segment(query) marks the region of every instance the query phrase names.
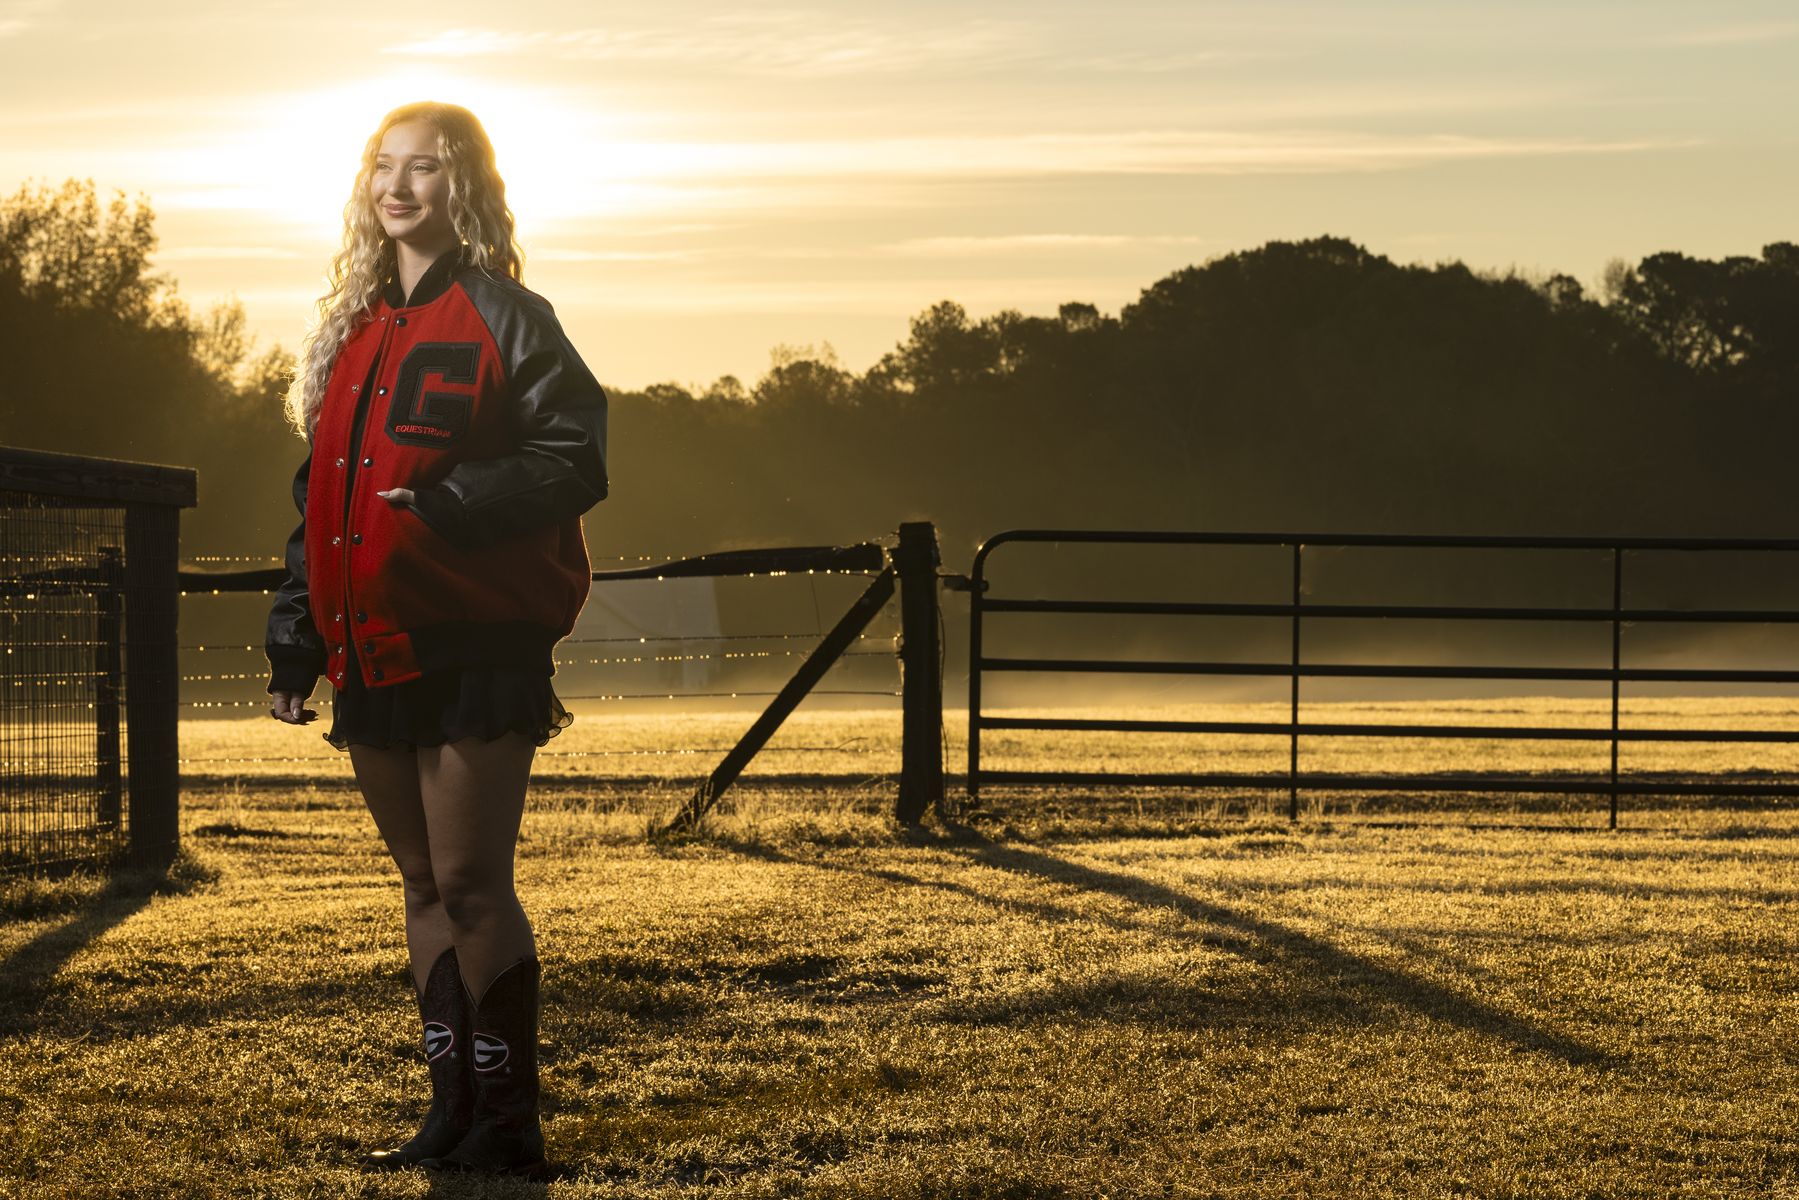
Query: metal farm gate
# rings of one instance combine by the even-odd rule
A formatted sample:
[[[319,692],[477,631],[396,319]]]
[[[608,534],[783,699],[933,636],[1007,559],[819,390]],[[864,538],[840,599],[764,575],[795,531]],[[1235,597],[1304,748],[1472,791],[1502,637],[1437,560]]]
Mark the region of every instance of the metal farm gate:
[[[1626,554],[1799,551],[1799,540],[1744,539],[1463,537],[1015,529],[987,538],[975,555],[969,586],[971,602],[967,792],[972,801],[983,784],[1031,783],[1286,788],[1290,817],[1297,818],[1300,789],[1592,794],[1609,796],[1611,828],[1617,825],[1619,794],[1799,795],[1799,783],[1754,781],[1726,774],[1681,781],[1620,778],[1617,747],[1624,741],[1797,742],[1799,732],[1781,729],[1619,728],[1620,685],[1631,682],[1799,683],[1799,670],[1639,668],[1622,665],[1621,630],[1631,623],[1797,623],[1799,612],[1785,608],[1677,609],[1624,606]],[[1594,607],[1465,605],[1315,604],[1304,601],[1304,550],[1309,547],[1444,548],[1602,551],[1610,555],[1610,604]],[[1017,598],[988,596],[988,558],[1002,546],[1034,542],[1262,546],[1287,553],[1289,596],[1269,603]],[[983,674],[997,671],[1128,673],[1284,677],[1290,680],[1289,720],[1273,722],[1073,719],[987,716],[981,711]],[[1318,678],[1610,681],[1610,729],[1535,726],[1300,722],[1300,680]],[[1194,661],[989,657],[983,654],[983,625],[989,614],[1050,612],[1260,617],[1288,620],[1290,651],[1284,661]],[[1611,661],[1608,667],[1513,665],[1430,665],[1315,663],[1302,656],[1302,630],[1311,623],[1366,618],[1473,621],[1582,622],[1610,626]],[[980,758],[983,729],[1170,731],[1287,735],[1289,768],[1283,773],[1020,771],[982,769]],[[1374,774],[1304,772],[1300,768],[1300,736],[1543,739],[1610,742],[1611,770],[1605,775]]]

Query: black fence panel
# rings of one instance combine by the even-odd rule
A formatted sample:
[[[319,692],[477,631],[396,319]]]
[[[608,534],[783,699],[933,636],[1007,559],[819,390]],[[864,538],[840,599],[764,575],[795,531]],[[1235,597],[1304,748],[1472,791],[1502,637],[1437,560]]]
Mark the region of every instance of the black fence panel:
[[[0,447],[0,873],[78,864],[160,863],[172,857],[178,844],[176,617],[179,508],[194,504],[195,480],[192,470]]]
[[[1785,556],[1799,550],[1799,539],[1749,539],[1454,536],[1110,530],[1017,529],[994,535],[977,550],[968,584],[971,600],[967,793],[972,801],[983,783],[1285,788],[1295,819],[1301,789],[1599,794],[1609,798],[1609,824],[1616,828],[1620,794],[1799,795],[1799,783],[1720,774],[1691,780],[1633,779],[1619,775],[1618,746],[1626,741],[1799,743],[1799,731],[1787,729],[1620,729],[1620,688],[1626,682],[1744,683],[1757,685],[1799,683],[1799,670],[1748,668],[1691,669],[1623,667],[1621,633],[1626,625],[1713,623],[1724,625],[1799,623],[1799,608],[1661,608],[1624,605],[1626,556],[1659,552],[1747,552]],[[1610,604],[1593,606],[1305,603],[1305,549],[1353,547],[1599,551],[1609,555]],[[989,557],[1001,546],[1026,542],[1284,547],[1290,556],[1290,598],[1285,604],[991,597],[985,575]],[[1290,680],[1290,716],[1286,722],[1154,721],[989,716],[982,713],[982,674],[996,671],[1281,677]],[[1301,680],[1329,678],[1610,681],[1610,729],[1438,723],[1301,722]],[[984,656],[983,623],[998,613],[1099,613],[1284,618],[1291,622],[1286,661],[1235,661]],[[1610,662],[1608,667],[1503,664],[1442,666],[1395,663],[1320,663],[1304,661],[1302,631],[1308,622],[1369,618],[1395,622],[1426,620],[1589,622],[1610,626]],[[1286,734],[1290,739],[1288,771],[1282,773],[1039,771],[982,769],[981,732],[987,729],[1083,730]],[[1424,774],[1305,772],[1300,769],[1300,736],[1587,740],[1610,743],[1610,772],[1585,776],[1466,772]]]

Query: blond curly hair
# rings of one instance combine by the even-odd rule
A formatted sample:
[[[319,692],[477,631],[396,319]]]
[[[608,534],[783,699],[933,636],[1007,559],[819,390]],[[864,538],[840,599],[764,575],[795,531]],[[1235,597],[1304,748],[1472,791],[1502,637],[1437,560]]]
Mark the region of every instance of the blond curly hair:
[[[333,367],[357,320],[373,308],[386,281],[397,274],[397,250],[379,221],[368,188],[383,137],[394,124],[420,119],[436,129],[436,152],[449,178],[448,209],[466,260],[522,283],[523,251],[516,241],[514,217],[505,200],[505,185],[496,167],[493,147],[481,123],[468,109],[452,104],[424,101],[403,105],[387,113],[367,142],[344,215],[343,248],[334,256],[326,277],[331,289],[316,302],[314,320],[303,340],[295,375],[284,401],[284,415],[296,432],[310,440]]]

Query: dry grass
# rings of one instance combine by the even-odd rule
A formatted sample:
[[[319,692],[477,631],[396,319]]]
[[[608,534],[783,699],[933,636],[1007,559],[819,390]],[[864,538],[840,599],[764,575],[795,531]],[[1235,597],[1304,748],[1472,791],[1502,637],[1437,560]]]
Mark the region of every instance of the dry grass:
[[[1588,796],[1529,828],[1471,827],[1530,807],[1501,797],[1398,828],[1330,808],[1292,825],[1253,801],[1170,795],[993,795],[963,820],[905,832],[888,817],[898,721],[867,713],[800,717],[783,733],[795,771],[839,776],[837,783],[791,785],[780,757],[763,758],[699,837],[664,843],[644,838],[718,753],[545,760],[520,843],[520,888],[545,954],[546,1133],[566,1176],[545,1188],[356,1176],[358,1148],[408,1133],[424,1089],[399,928],[399,888],[342,762],[314,765],[190,763],[182,858],[172,877],[10,883],[0,901],[0,1193],[25,1197],[426,1195],[948,1197],[1352,1196],[1731,1197],[1799,1195],[1799,1138],[1795,1138],[1799,819],[1782,807],[1639,806],[1611,833]],[[583,718],[547,749],[725,745],[747,721],[730,716]],[[313,734],[265,723],[194,723],[183,730],[186,757],[279,758]],[[993,765],[1070,765],[1066,742]]]

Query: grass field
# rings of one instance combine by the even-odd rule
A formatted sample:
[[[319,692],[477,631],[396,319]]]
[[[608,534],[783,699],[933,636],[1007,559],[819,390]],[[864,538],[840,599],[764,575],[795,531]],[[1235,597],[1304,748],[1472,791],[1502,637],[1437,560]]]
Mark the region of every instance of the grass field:
[[[543,761],[520,844],[520,889],[545,957],[545,1132],[564,1177],[547,1186],[356,1175],[358,1151],[410,1133],[426,1093],[402,944],[398,885],[343,762],[280,763],[325,749],[314,733],[263,722],[189,722],[183,853],[168,879],[0,881],[0,1194],[23,1197],[602,1196],[1034,1197],[1305,1196],[1799,1197],[1799,817],[1780,804],[1632,806],[1614,833],[1594,797],[1440,802],[1409,823],[1372,797],[1312,806],[1297,824],[1269,812],[1278,797],[989,795],[978,809],[907,832],[889,818],[897,721],[891,713],[800,714],[698,836],[664,843],[643,836],[712,762],[747,721],[742,715],[580,717]],[[1118,755],[1056,742],[993,765]],[[1219,748],[1230,769],[1261,769],[1268,741]],[[1605,748],[1521,745],[1506,754],[1584,755],[1579,770],[1604,760]],[[1440,769],[1445,749],[1376,748],[1420,769]],[[1696,770],[1693,748],[1675,748],[1640,770]],[[1702,720],[1696,709],[1668,709],[1638,723]],[[1741,723],[1772,724],[1769,714],[1743,701]],[[1149,762],[1182,756],[1150,738]],[[615,759],[607,747],[670,751]],[[1761,749],[1748,765],[1786,770]]]

